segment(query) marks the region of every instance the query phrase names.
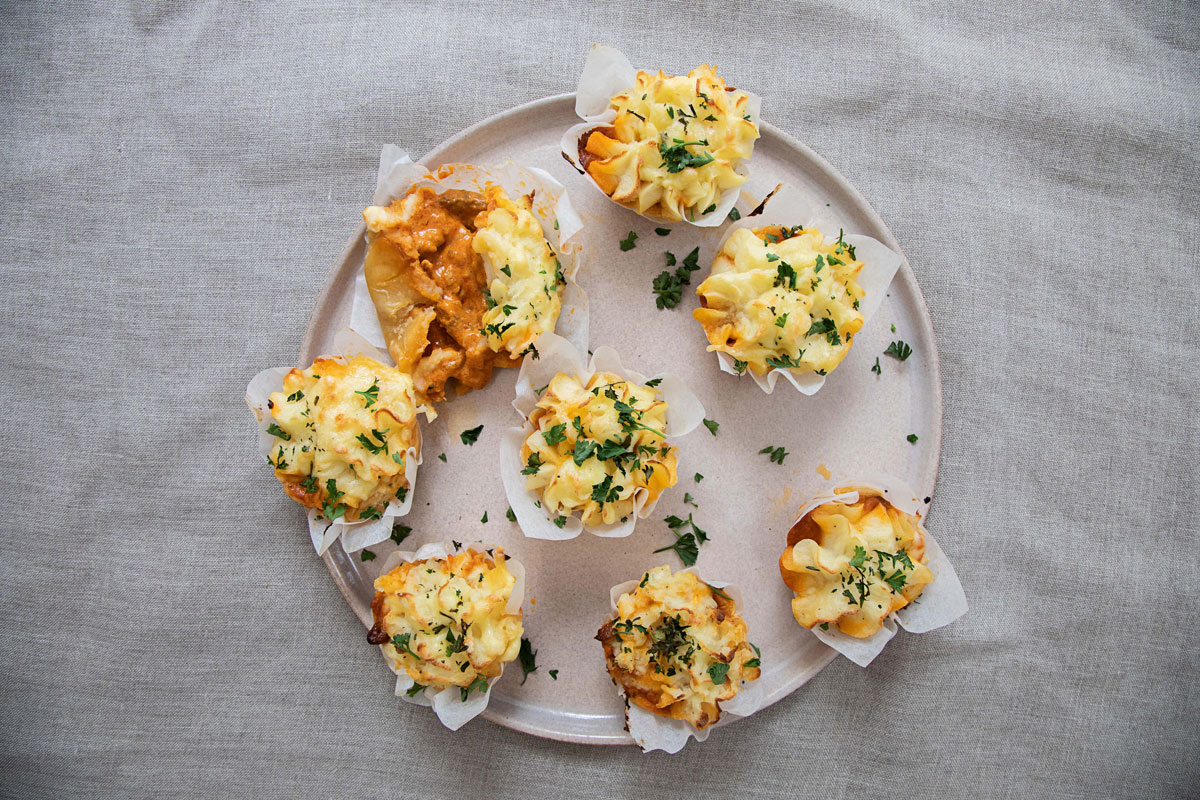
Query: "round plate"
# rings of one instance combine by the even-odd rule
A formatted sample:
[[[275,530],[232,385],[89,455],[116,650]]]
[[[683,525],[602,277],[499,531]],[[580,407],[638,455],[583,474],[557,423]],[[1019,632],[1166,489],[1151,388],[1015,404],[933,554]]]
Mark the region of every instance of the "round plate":
[[[629,366],[649,375],[666,369],[685,379],[720,427],[716,437],[701,427],[679,440],[679,482],[627,539],[604,539],[585,534],[566,542],[528,540],[508,519],[498,468],[499,436],[522,421],[511,406],[517,370],[496,370],[491,386],[439,406],[440,417],[424,427],[424,450],[413,510],[403,521],[414,529],[403,548],[414,549],[425,541],[453,540],[501,545],[528,568],[525,632],[537,651],[538,670],[523,683],[519,665],[512,663],[494,689],[484,717],[517,730],[565,741],[600,744],[629,744],[620,701],[593,636],[609,614],[609,588],[661,563],[681,567],[674,552],[652,552],[675,541],[662,517],[691,514],[709,536],[696,565],[705,579],[729,581],[743,590],[750,639],[763,650],[762,680],[773,703],[811,679],[836,653],[794,622],[777,565],[795,511],[821,480],[817,469],[883,471],[902,477],[923,497],[933,493],[940,453],[942,404],[936,345],[924,300],[907,262],[900,268],[882,307],[855,338],[855,346],[817,395],[805,398],[781,380],[772,396],[764,394],[749,380],[722,373],[691,310],[697,306],[693,290],[675,310],[656,310],[650,282],[665,266],[665,250],[681,257],[699,245],[701,269],[692,287],[707,274],[720,232],[677,223],[666,238],[655,234],[656,225],[609,201],[562,158],[558,143],[563,130],[576,122],[573,94],[531,102],[484,121],[441,144],[422,160],[428,167],[449,162],[500,163],[510,158],[548,171],[565,185],[584,222],[585,252],[578,280],[590,297],[590,346],[614,345]],[[901,249],[878,215],[852,186],[815,152],[768,124],[763,124],[740,205],[744,212],[782,181],[807,193],[827,221]],[[304,365],[332,349],[333,336],[349,319],[355,277],[361,269],[366,245],[360,224],[325,283],[308,324],[300,356]],[[335,581],[360,620],[369,627],[373,580],[392,543],[372,548],[378,558],[367,562],[335,545],[323,557]],[[364,636],[363,657],[379,660],[381,698],[391,692],[391,674]],[[914,354],[903,363],[881,354],[893,338],[909,342]],[[463,446],[457,434],[480,423],[486,427],[475,446]],[[418,723],[438,725],[430,712],[397,700]],[[758,453],[766,446],[784,446],[789,453],[783,466]],[[638,234],[636,248],[622,253],[617,244],[631,230]],[[879,356],[883,375],[870,371]],[[683,504],[687,492],[696,506]]]

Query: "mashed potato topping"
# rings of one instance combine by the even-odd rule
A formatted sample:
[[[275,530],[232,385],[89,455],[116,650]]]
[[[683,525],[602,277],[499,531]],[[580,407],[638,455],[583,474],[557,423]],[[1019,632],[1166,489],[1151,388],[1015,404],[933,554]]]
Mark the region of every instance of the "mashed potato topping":
[[[811,510],[790,530],[786,549],[780,559],[780,568],[784,581],[796,595],[791,605],[798,624],[810,629],[816,625],[835,624],[841,632],[857,638],[866,638],[879,630],[887,616],[914,601],[934,578],[923,562],[926,541],[917,516],[897,510],[873,489],[853,487],[837,491],[857,491],[860,499],[853,503],[829,502]]]
[[[738,615],[733,599],[720,590],[706,584],[690,572],[673,573],[665,564],[644,574],[637,588],[619,597],[616,617],[604,625],[595,637],[602,643],[610,676],[623,689],[629,701],[656,714],[689,722],[700,730],[718,721],[720,715],[719,702],[737,696],[742,681],[756,680],[761,672],[759,655],[747,639],[747,625]]]
[[[583,385],[577,377],[558,372],[543,391],[529,419],[534,427],[521,448],[527,490],[540,491],[544,510],[565,523],[565,516],[579,512],[584,526],[608,525],[625,519],[634,511],[636,493],[644,493],[648,503],[677,481],[675,449],[665,441],[667,404],[652,386],[637,385],[608,372],[597,372]]]
[[[759,131],[749,112],[749,95],[726,86],[713,67],[704,64],[684,77],[638,72],[634,86],[612,98],[609,105],[617,114],[610,126],[591,130],[580,139],[579,161],[601,189],[615,201],[641,214],[671,221],[690,220],[716,206],[722,193],[743,184],[747,178],[735,170],[739,163],[751,156]]]
[[[855,248],[840,237],[827,245],[821,232],[814,228],[768,226],[754,230],[743,228],[733,232],[713,261],[712,272],[696,290],[702,304],[692,314],[702,324],[710,344],[707,350],[729,353],[739,374],[748,369],[761,376],[772,369],[786,369],[796,373],[816,372],[823,375],[833,370],[848,355],[854,335],[863,327],[864,318],[858,307],[865,293],[855,278],[865,265],[856,259]]]
[[[521,614],[505,611],[517,579],[507,568],[502,548],[482,553],[469,548],[446,556],[401,564],[375,581],[376,594],[372,604],[374,623],[367,637],[372,644],[378,644],[394,672],[405,672],[417,683],[410,695],[425,687],[460,687],[464,701],[471,691],[487,691],[487,679],[498,676],[504,664],[517,658],[523,632]]]
[[[412,379],[408,375],[362,355],[347,361],[320,357],[308,369],[292,369],[284,378],[282,391],[271,394],[268,406],[274,421],[267,430],[277,440],[268,458],[289,496],[301,504],[318,510],[326,520],[377,519],[391,500],[402,499],[410,489],[404,471],[410,450],[420,450]]]
[[[538,220],[531,210],[533,201],[527,196],[511,201],[500,187],[490,187],[487,193],[488,207],[476,220],[478,227],[472,245],[475,252],[484,257],[488,267],[487,311],[483,316],[482,332],[490,349],[518,358],[529,352],[542,333],[553,330],[560,312],[562,288],[566,281],[561,265],[545,236]]]

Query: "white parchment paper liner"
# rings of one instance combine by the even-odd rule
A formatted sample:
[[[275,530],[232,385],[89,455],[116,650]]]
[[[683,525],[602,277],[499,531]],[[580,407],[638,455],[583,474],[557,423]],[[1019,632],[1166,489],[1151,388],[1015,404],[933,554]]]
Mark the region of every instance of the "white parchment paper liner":
[[[700,731],[687,721],[663,717],[627,701],[625,713],[628,731],[643,752],[661,750],[673,754],[682,749],[691,737],[701,742],[706,741],[713,728],[727,724],[730,714],[739,718],[749,716],[763,707],[767,688],[756,681],[742,683],[736,696],[726,701],[718,701],[722,716],[719,722]],[[693,566],[680,571],[692,573],[710,586],[721,590],[732,599],[739,613],[744,607],[742,594],[738,588],[726,582],[705,580]],[[620,596],[637,589],[640,579],[622,582],[610,589],[610,608],[615,615]],[[625,692],[618,687],[618,695],[625,701]]]
[[[430,686],[410,697],[406,694],[416,682],[402,669],[397,669],[385,656],[385,661],[396,676],[395,694],[403,700],[420,706],[431,707],[439,719],[449,730],[456,731],[487,708],[491,695],[491,688],[503,673],[503,665],[498,675],[488,680],[488,692],[473,692],[463,702],[460,687],[450,687],[439,689]],[[394,551],[384,560],[379,574],[384,575],[404,563],[426,560],[432,558],[443,558],[459,550],[451,542],[434,542],[423,545],[416,552]],[[505,611],[510,614],[519,613],[523,604],[525,589],[525,567],[506,552],[506,567],[516,579]],[[471,548],[481,553],[481,548],[478,544]]]
[[[827,631],[815,625],[810,632],[858,665],[866,668],[895,634],[897,621],[909,633],[922,633],[946,626],[966,613],[968,606],[964,591],[951,563],[921,522],[917,524],[925,538],[926,553],[922,561],[933,572],[934,580],[926,586],[915,602],[889,615],[882,628],[870,637],[860,639],[841,633],[832,622]],[[856,486],[878,490],[893,507],[906,513],[923,516],[927,506],[903,480],[883,473],[857,473],[852,477],[839,477],[828,481],[826,489],[816,494],[798,511],[793,525],[818,506],[831,502],[850,504],[858,501],[860,495],[855,491],[837,493],[835,487]]]
[[[760,213],[743,217],[728,228],[718,244],[716,252],[720,252],[735,231],[743,228],[756,229],[771,225],[794,226],[800,223],[805,229],[814,228],[820,230],[826,242],[837,241],[830,228],[830,221],[797,190],[787,185],[780,185],[769,197]],[[887,289],[904,260],[902,256],[874,238],[857,234],[846,234],[842,240],[855,247],[857,257],[865,263],[857,279],[865,294],[859,309],[864,318],[864,329],[885,298]],[[780,376],[803,394],[812,396],[824,385],[826,377],[813,372],[794,374],[789,370],[773,369],[760,376],[747,368],[746,372],[764,392],[771,395]],[[719,350],[717,354],[721,371],[737,376],[733,356]]]
[[[413,162],[407,153],[396,145],[388,144],[382,148],[373,203],[386,206],[415,186],[430,186],[440,191],[462,189],[480,192],[489,184],[500,185],[512,200],[534,191],[533,212],[541,225],[543,232],[559,259],[566,279],[556,331],[584,351],[588,345],[588,298],[575,280],[581,261],[582,237],[574,239],[582,229],[582,221],[573,207],[565,188],[545,170],[524,167],[512,161],[496,166],[479,166],[463,164],[447,165],[432,173],[423,166]],[[349,326],[377,347],[386,349],[386,344],[361,267],[356,276]],[[484,258],[489,282],[496,276],[496,269]],[[540,350],[540,341],[534,344]]]
[[[340,536],[344,550],[351,553],[381,542],[390,536],[394,520],[407,514],[410,510],[415,492],[418,467],[421,463],[419,426],[415,430],[417,447],[406,450],[405,473],[409,489],[403,501],[392,499],[379,519],[353,521],[338,520],[331,523],[321,518],[317,509],[307,509],[307,519],[311,541],[317,553],[322,555]],[[258,373],[247,386],[245,401],[257,418],[259,426],[259,449],[264,457],[268,456],[278,440],[266,431],[273,420],[268,405],[270,394],[282,390],[284,378],[292,368],[269,368]],[[390,358],[352,331],[342,330],[335,335],[334,342],[335,355],[350,358],[361,354],[388,365],[392,363]]]
[[[522,475],[521,449],[525,440],[535,429],[529,418],[538,400],[536,389],[545,386],[559,372],[576,376],[584,385],[595,372],[612,372],[631,382],[644,385],[648,379],[640,373],[624,367],[617,352],[608,346],[597,349],[586,367],[580,351],[562,337],[546,334],[539,341],[540,359],[524,358],[518,377],[513,406],[525,420],[524,426],[507,430],[501,438],[500,453],[501,475],[507,498],[522,531],[529,538],[553,540],[575,539],[585,527],[577,516],[570,515],[561,529],[550,520],[546,509],[535,504],[541,501],[540,491],[525,489],[526,476]],[[655,388],[668,404],[666,434],[668,440],[687,434],[702,422],[705,412],[703,406],[681,379],[669,373],[658,373],[661,383]],[[588,532],[600,537],[619,538],[631,535],[638,518],[645,518],[652,512],[662,494],[647,503],[648,490],[640,489],[634,492],[634,511],[623,522],[587,527]]]
[[[576,114],[585,121],[568,128],[559,144],[563,154],[572,165],[587,178],[588,183],[598,192],[605,194],[581,165],[578,156],[579,139],[586,133],[595,128],[609,125],[616,119],[616,110],[609,108],[610,98],[636,85],[637,71],[623,53],[609,46],[594,44],[589,52],[576,92]],[[700,227],[715,227],[722,223],[736,203],[742,186],[726,189],[721,195],[713,211],[684,221]],[[755,125],[760,126],[761,97],[742,89],[749,99],[746,111]],[[749,159],[745,159],[734,170],[739,174],[747,176]],[[656,217],[645,218],[675,224]]]

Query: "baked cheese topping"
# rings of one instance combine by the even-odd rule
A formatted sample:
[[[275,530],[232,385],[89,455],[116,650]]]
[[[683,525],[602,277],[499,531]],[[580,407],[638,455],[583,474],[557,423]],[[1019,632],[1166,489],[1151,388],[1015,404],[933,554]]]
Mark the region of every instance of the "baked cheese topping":
[[[849,352],[853,337],[865,323],[858,307],[865,293],[856,279],[864,264],[856,259],[855,248],[840,238],[826,245],[820,230],[770,226],[752,230],[744,228],[734,231],[715,258],[710,275],[696,288],[702,304],[692,314],[703,326],[710,343],[708,350],[729,353],[739,374],[749,369],[760,376],[772,369],[786,369],[796,373],[816,372],[823,375],[837,367]]]
[[[504,664],[515,659],[520,649],[523,626],[520,614],[505,611],[516,580],[507,567],[503,549],[496,547],[491,555],[467,549],[447,556],[402,564],[376,580],[372,607],[374,623],[367,640],[380,645],[384,656],[396,672],[405,671],[416,683],[410,695],[429,685],[437,688],[460,687],[464,701],[471,691],[486,692],[488,679],[499,675]]]
[[[735,171],[739,162],[750,157],[760,130],[749,115],[749,95],[728,87],[709,65],[702,65],[684,77],[638,72],[635,86],[610,99],[610,108],[617,110],[611,126],[586,132],[580,146],[580,162],[603,191],[619,203],[642,214],[672,221],[694,218],[711,210],[725,190],[742,185],[747,178]]]
[[[515,358],[524,355],[544,332],[553,330],[561,309],[561,293],[565,280],[560,263],[546,239],[538,219],[532,212],[531,197],[525,196],[514,202],[497,186],[488,189],[488,208],[476,220],[478,227],[472,245],[474,250],[489,262],[488,310],[483,317],[482,333],[493,351],[503,350]]]
[[[665,438],[668,406],[653,387],[634,384],[612,373],[596,372],[584,386],[576,376],[559,373],[548,383],[529,418],[535,429],[526,439],[521,450],[527,489],[541,492],[543,508],[561,528],[566,516],[579,512],[584,526],[606,525],[625,520],[634,510],[635,492],[646,492],[648,503],[676,482],[676,454]]]
[[[915,600],[934,576],[924,563],[925,541],[916,516],[895,509],[874,490],[859,487],[860,500],[849,505],[831,501],[812,510],[793,527],[779,565],[784,581],[796,595],[791,606],[798,623],[807,628],[835,624],[841,632],[857,638],[866,638],[879,630],[888,615]]]
[[[406,374],[361,355],[348,361],[320,357],[308,369],[292,369],[283,379],[283,390],[270,395],[269,406],[273,421],[268,430],[276,441],[268,458],[290,497],[308,507],[319,509],[325,520],[377,519],[392,499],[403,500],[409,489],[404,470],[409,448],[420,449],[412,379]]]
[[[747,624],[741,619],[731,598],[688,572],[673,573],[664,565],[646,572],[636,589],[619,597],[616,617],[601,628],[597,638],[604,646],[608,669],[614,681],[625,690],[628,700],[654,713],[689,722],[700,730],[718,721],[720,714],[719,701],[732,699],[738,692],[742,681],[756,680],[761,672],[759,655],[747,639]]]

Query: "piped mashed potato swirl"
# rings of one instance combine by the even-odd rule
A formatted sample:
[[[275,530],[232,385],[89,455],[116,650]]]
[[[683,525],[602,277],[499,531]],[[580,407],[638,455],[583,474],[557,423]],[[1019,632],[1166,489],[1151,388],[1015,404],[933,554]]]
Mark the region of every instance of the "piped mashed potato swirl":
[[[819,229],[772,225],[755,229],[743,228],[733,231],[714,259],[711,274],[696,288],[702,305],[693,311],[694,318],[700,322],[710,343],[708,351],[725,352],[734,359],[734,369],[739,375],[749,370],[760,376],[775,368],[798,374],[813,372],[824,375],[836,368],[850,351],[854,335],[864,326],[864,316],[858,309],[865,292],[856,279],[864,265],[842,235],[827,244]]]
[[[319,358],[307,369],[292,369],[283,379],[283,390],[270,394],[268,408],[273,421],[267,432],[276,439],[267,458],[288,495],[300,504],[315,509],[328,521],[378,519],[392,499],[403,500],[409,489],[405,467],[411,451],[419,451],[416,400],[410,375],[361,355],[351,359]]]
[[[608,671],[629,702],[658,715],[685,721],[701,730],[717,722],[721,715],[720,702],[736,697],[743,681],[755,681],[761,674],[760,657],[748,640],[748,628],[731,597],[686,571],[674,573],[665,565],[646,572],[636,588],[619,596],[615,617],[606,623],[595,636],[603,645]]]
[[[750,112],[750,95],[727,86],[712,66],[702,65],[683,76],[652,75],[640,70],[632,87],[612,97],[608,107],[616,113],[610,124],[587,131],[579,141],[579,162],[601,190],[617,202],[643,215],[669,221],[691,220],[714,209],[725,191],[742,185],[747,177],[737,171],[738,164],[750,158],[760,131]]]
[[[579,514],[584,526],[606,525],[623,520],[635,511],[635,493],[643,489],[647,494],[646,503],[652,503],[663,490],[675,484],[677,460],[674,448],[665,441],[668,405],[653,387],[636,384],[610,372],[595,372],[584,385],[576,376],[558,372],[541,394],[529,419],[534,429],[525,440],[520,452],[526,489],[540,492],[544,510],[553,516]]]
[[[487,692],[488,680],[499,675],[504,665],[517,657],[523,632],[521,613],[509,613],[510,599],[518,579],[507,569],[504,551],[498,547],[483,553],[469,548],[440,557],[405,562],[376,579],[372,609],[374,624],[368,635],[368,642],[379,645],[392,670],[405,673],[415,682],[410,695],[430,686],[436,689],[459,687],[464,701],[472,691]]]
[[[829,502],[812,509],[792,527],[779,563],[783,580],[796,595],[792,602],[793,615],[802,627],[835,625],[843,634],[862,639],[878,632],[889,615],[916,600],[934,576],[924,562],[926,541],[917,516],[898,510],[873,488],[852,487],[838,491],[858,491],[857,502]]]

